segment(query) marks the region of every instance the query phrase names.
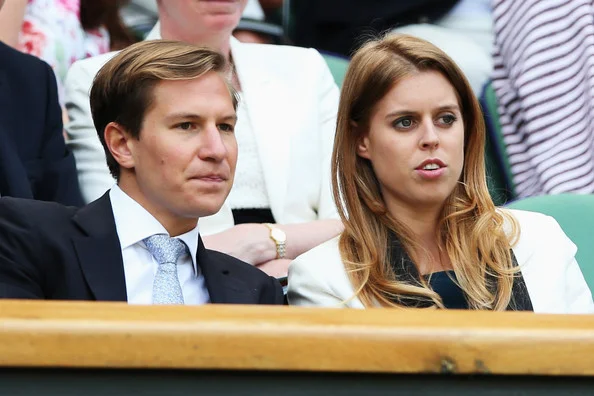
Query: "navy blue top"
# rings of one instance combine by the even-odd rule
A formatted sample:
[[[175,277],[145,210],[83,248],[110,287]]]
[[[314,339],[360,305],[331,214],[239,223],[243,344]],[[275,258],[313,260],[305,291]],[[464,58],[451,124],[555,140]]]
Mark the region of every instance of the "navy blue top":
[[[456,279],[455,273],[452,269],[448,271],[443,271],[432,273],[430,276],[429,284],[434,292],[440,295],[445,308],[450,309],[468,309],[468,303],[462,290],[452,279]],[[429,278],[429,275],[425,276]]]

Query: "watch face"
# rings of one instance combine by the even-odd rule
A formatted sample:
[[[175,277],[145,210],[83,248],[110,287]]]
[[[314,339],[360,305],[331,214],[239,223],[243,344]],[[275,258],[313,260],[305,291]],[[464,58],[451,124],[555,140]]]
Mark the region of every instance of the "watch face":
[[[286,234],[281,230],[277,228],[275,228],[271,230],[271,235],[276,241],[281,242],[285,242],[286,238]]]

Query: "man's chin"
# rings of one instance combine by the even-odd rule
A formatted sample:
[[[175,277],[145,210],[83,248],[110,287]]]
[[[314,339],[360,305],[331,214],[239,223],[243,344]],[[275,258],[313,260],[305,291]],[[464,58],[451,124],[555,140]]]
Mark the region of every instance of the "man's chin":
[[[201,205],[193,208],[189,208],[187,212],[192,217],[198,218],[207,217],[214,215],[218,213],[224,204],[224,200],[219,202],[211,202],[213,203],[202,202]]]

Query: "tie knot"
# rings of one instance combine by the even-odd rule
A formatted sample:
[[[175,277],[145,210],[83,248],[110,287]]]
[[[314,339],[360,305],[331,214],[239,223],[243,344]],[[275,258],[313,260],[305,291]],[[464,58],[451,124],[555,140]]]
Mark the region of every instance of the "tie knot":
[[[170,237],[163,234],[156,234],[143,240],[148,250],[155,258],[160,265],[162,264],[169,263],[176,264],[179,257],[189,251],[188,250],[187,245],[179,239]]]

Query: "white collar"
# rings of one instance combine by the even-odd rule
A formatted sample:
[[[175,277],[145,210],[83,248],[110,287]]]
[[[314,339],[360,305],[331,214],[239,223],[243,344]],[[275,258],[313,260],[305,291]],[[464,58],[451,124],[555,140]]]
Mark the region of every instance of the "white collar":
[[[150,236],[157,234],[169,234],[163,225],[142,206],[123,191],[118,185],[114,185],[110,190],[109,195],[116,225],[116,229],[122,250],[135,244]],[[181,240],[188,246],[194,269],[195,274],[198,274],[196,258],[199,234],[198,224],[196,227],[188,232],[176,237]]]

